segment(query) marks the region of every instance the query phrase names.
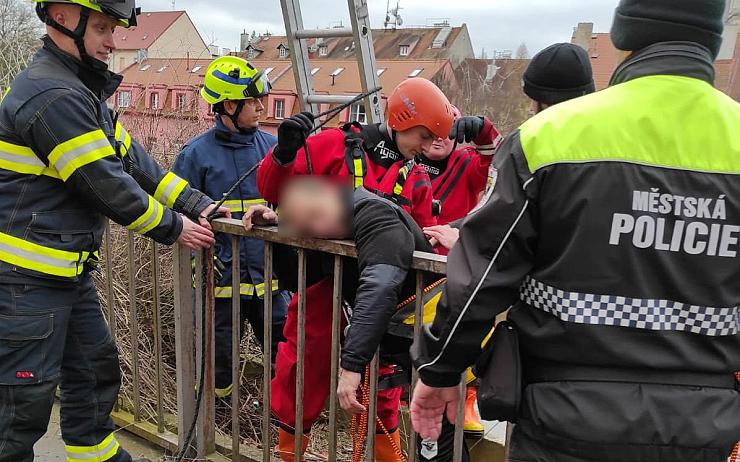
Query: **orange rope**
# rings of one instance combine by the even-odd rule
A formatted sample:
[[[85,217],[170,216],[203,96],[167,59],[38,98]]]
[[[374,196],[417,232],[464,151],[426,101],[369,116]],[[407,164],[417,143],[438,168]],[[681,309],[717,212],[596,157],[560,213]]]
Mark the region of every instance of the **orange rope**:
[[[740,442],[738,442],[735,446],[732,452],[730,457],[729,462],[738,462],[738,460],[740,453]],[[735,373],[736,380],[740,383],[740,371],[739,371]]]
[[[363,450],[365,446],[369,420],[369,406],[370,398],[369,394],[370,384],[370,368],[368,365],[365,371],[363,384],[360,385],[360,391],[362,396],[361,403],[366,411],[358,415],[353,415],[351,422],[350,433],[352,437],[352,445],[353,449],[352,462],[362,462]],[[375,419],[378,425],[388,439],[393,450],[402,462],[406,462],[406,459],[401,449],[392,438],[389,432],[380,418],[376,416]]]

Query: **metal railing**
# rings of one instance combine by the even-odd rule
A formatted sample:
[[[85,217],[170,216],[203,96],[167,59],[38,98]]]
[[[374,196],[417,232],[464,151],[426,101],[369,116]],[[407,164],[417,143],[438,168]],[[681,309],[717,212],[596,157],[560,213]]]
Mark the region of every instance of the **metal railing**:
[[[131,384],[127,408],[118,410],[113,416],[119,425],[173,452],[184,447],[188,430],[195,419],[195,440],[188,456],[216,460],[278,460],[272,446],[272,432],[277,429],[270,411],[272,365],[269,360],[262,361],[261,417],[259,449],[241,444],[240,395],[241,346],[240,329],[240,291],[232,292],[232,362],[231,427],[230,438],[216,431],[214,331],[214,301],[213,260],[211,251],[195,253],[195,271],[190,249],[178,246],[172,249],[174,302],[174,349],[176,361],[176,421],[163,410],[164,380],[160,274],[169,269],[160,263],[160,249],[152,242],[148,243],[149,263],[136,265],[135,237],[129,231],[126,235],[126,256],[128,268],[128,327],[131,347],[128,355]],[[213,222],[214,230],[231,236],[232,255],[240,255],[240,237],[245,236],[265,241],[265,282],[273,279],[273,244],[283,244],[297,248],[298,258],[296,404],[296,454],[301,454],[303,411],[306,302],[306,251],[317,251],[334,256],[333,272],[331,368],[327,440],[329,461],[338,460],[340,413],[336,394],[338,375],[341,335],[343,265],[345,257],[356,258],[354,243],[346,241],[295,238],[279,234],[275,227],[259,227],[247,232],[239,220],[220,219]],[[141,369],[138,355],[140,331],[139,321],[141,300],[137,300],[137,271],[147,265],[153,300],[146,302],[152,309],[150,326],[154,349],[154,384],[149,387],[155,396],[145,396],[155,402],[145,417],[142,412]],[[424,273],[446,274],[446,257],[415,251],[412,266],[416,274],[414,338],[422,333]],[[108,307],[112,328],[116,327],[116,305],[114,296],[111,235],[109,231],[105,248],[107,287],[100,292],[107,293]],[[265,295],[263,357],[270,358],[272,354],[272,297]],[[455,434],[454,461],[462,460],[463,439],[464,383],[461,379],[460,397]],[[378,364],[377,354],[371,365],[369,415],[375,416]],[[371,416],[367,432],[364,460],[373,462],[375,427]],[[416,436],[409,424],[407,452],[409,462],[416,460]],[[240,281],[239,259],[234,257],[231,269],[234,281]],[[196,397],[202,368],[203,391],[200,407],[196,412]],[[418,376],[412,371],[412,383]]]

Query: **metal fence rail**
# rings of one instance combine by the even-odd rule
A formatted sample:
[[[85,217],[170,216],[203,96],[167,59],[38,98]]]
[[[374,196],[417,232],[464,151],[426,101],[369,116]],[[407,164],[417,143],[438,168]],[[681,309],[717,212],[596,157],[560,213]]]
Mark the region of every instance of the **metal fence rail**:
[[[132,384],[130,409],[118,410],[114,418],[128,429],[170,450],[181,448],[185,445],[186,434],[197,414],[195,437],[189,456],[214,460],[278,460],[272,446],[272,431],[276,428],[270,412],[272,364],[268,359],[263,361],[261,400],[261,449],[240,445],[240,332],[240,294],[238,290],[232,291],[232,380],[235,385],[231,397],[231,437],[218,434],[215,429],[214,326],[214,306],[213,259],[211,251],[196,253],[193,266],[191,250],[177,245],[173,250],[174,322],[177,406],[176,427],[163,410],[163,357],[160,273],[169,269],[160,264],[158,246],[149,241],[149,270],[151,274],[153,312],[151,327],[154,339],[155,363],[154,371],[143,371],[139,364],[138,339],[132,338],[130,352]],[[264,358],[271,358],[272,314],[272,299],[269,288],[273,275],[273,244],[285,244],[298,249],[298,356],[296,386],[296,454],[300,454],[301,437],[307,429],[302,428],[302,416],[306,299],[306,251],[316,251],[334,255],[333,274],[331,367],[328,434],[328,460],[335,461],[338,456],[339,408],[336,394],[341,336],[343,258],[356,258],[354,243],[348,241],[293,238],[279,234],[275,227],[259,227],[247,232],[238,220],[220,219],[213,222],[214,230],[232,236],[232,255],[239,255],[240,237],[245,236],[265,241],[265,295],[264,300]],[[423,309],[423,272],[445,275],[447,257],[415,251],[412,266],[416,274],[415,337],[420,335]],[[143,303],[136,299],[136,256],[133,236],[126,235],[127,245],[130,335],[138,337],[140,328],[137,315]],[[154,416],[142,417],[141,373],[155,373],[155,396],[145,397],[156,401]],[[106,288],[100,291],[108,294],[109,316],[115,321],[111,264],[106,264]],[[378,364],[377,354],[371,368],[370,416],[375,412]],[[364,460],[374,461],[374,418],[370,417],[366,442]],[[461,460],[463,439],[462,425],[457,425],[455,436],[455,461]],[[204,359],[203,396],[200,408],[196,413],[196,392]],[[409,461],[415,461],[416,434],[410,430],[407,443]],[[231,268],[233,281],[240,281],[240,261],[234,257]],[[461,423],[464,403],[464,385],[461,380],[461,396],[458,418]],[[108,263],[112,260],[109,232],[105,256]],[[414,370],[412,380],[418,379]],[[201,286],[206,290],[192,290]]]

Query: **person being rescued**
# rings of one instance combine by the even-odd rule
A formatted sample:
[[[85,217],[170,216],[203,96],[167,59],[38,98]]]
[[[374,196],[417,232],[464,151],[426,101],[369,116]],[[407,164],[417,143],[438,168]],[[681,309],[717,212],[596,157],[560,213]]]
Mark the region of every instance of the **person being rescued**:
[[[494,152],[503,141],[502,135],[488,118],[481,116],[462,116],[458,108],[452,107],[456,120],[449,137],[437,138],[429,149],[419,156],[419,163],[428,173],[432,182],[433,204],[433,214],[437,217],[438,225],[425,228],[424,232],[434,245],[435,252],[446,256],[448,252],[445,230],[446,225],[467,215],[479,201],[488,181]],[[484,427],[475,409],[477,394],[474,375],[468,370],[467,378],[466,401],[464,420],[464,429],[466,436],[481,437],[484,432]],[[462,143],[472,143],[472,145],[459,147]]]
[[[279,226],[280,232],[302,237],[333,239],[352,239],[356,242],[357,259],[347,258],[344,265],[342,295],[351,312],[343,322],[344,341],[342,346],[337,394],[341,407],[350,414],[359,415],[367,412],[366,406],[357,398],[362,392],[361,385],[371,360],[379,348],[380,358],[375,449],[375,461],[403,461],[399,429],[399,408],[403,385],[410,383],[409,347],[413,338],[413,321],[408,322],[408,312],[413,313],[413,302],[410,310],[398,310],[399,301],[415,294],[415,277],[411,269],[413,251],[433,252],[432,246],[409,214],[396,204],[361,187],[352,190],[351,186],[332,178],[303,177],[286,184],[281,200]],[[451,461],[454,443],[454,427],[447,422],[432,454],[424,452],[426,460]],[[248,231],[255,225],[275,224],[279,221],[276,212],[266,206],[254,205],[246,213],[242,221]],[[305,390],[306,408],[318,403],[323,407],[326,396],[323,390],[313,389],[306,380]],[[283,460],[294,460],[294,440],[284,439],[285,429],[281,429],[278,450]],[[313,368],[322,362],[329,368],[328,354],[319,361],[306,355],[306,379]],[[273,409],[282,422],[295,409],[282,406]],[[425,273],[425,286],[435,287],[439,276]],[[331,322],[327,322],[320,335],[331,340]],[[324,253],[328,268],[332,267],[333,257]],[[306,326],[306,340],[314,335]],[[296,375],[292,374],[290,386],[294,387]],[[309,440],[304,436],[304,451]]]
[[[388,98],[386,123],[360,127],[347,125],[342,129],[327,129],[309,138],[315,120],[310,113],[302,113],[285,120],[278,129],[278,143],[261,163],[257,173],[257,183],[261,196],[268,202],[283,207],[281,195],[285,185],[292,177],[310,175],[325,176],[347,181],[353,188],[361,187],[398,205],[421,227],[433,225],[431,183],[425,170],[414,162],[415,157],[429,148],[435,139],[449,135],[454,121],[452,106],[444,94],[431,82],[420,77],[403,81]],[[304,377],[305,388],[311,391],[304,396],[303,428],[309,431],[322,412],[329,392],[330,374],[331,332],[333,282],[331,277],[314,277],[313,262],[318,259],[308,256],[311,280],[307,281],[306,302],[305,372]],[[271,409],[280,423],[279,447],[294,448],[295,406],[295,385],[297,346],[297,296],[289,304],[284,332],[285,342],[279,345],[275,363],[275,376],[272,382]],[[282,285],[291,290],[287,282],[290,278],[280,273],[285,261],[291,260],[275,247],[275,267]],[[282,460],[294,460],[291,449],[281,453]],[[385,390],[385,394],[396,393]]]

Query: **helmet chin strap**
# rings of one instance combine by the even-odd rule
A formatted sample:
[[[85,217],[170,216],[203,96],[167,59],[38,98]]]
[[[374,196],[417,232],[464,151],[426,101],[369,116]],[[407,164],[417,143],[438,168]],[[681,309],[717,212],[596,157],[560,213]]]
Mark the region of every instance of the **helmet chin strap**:
[[[79,52],[81,61],[88,66],[95,70],[104,71],[108,68],[108,64],[89,55],[86,50],[84,42],[84,36],[90,14],[90,9],[80,6],[80,13],[78,25],[73,31],[63,26],[48,15],[42,4],[36,4],[37,12],[45,23],[61,32],[67,36],[72,38]]]
[[[243,109],[246,100],[241,99],[243,100],[239,100],[233,114],[227,114],[224,106],[225,115],[229,117],[232,123],[237,130],[239,132],[243,134],[248,132],[251,130],[242,128],[239,124],[238,121],[239,116]]]

